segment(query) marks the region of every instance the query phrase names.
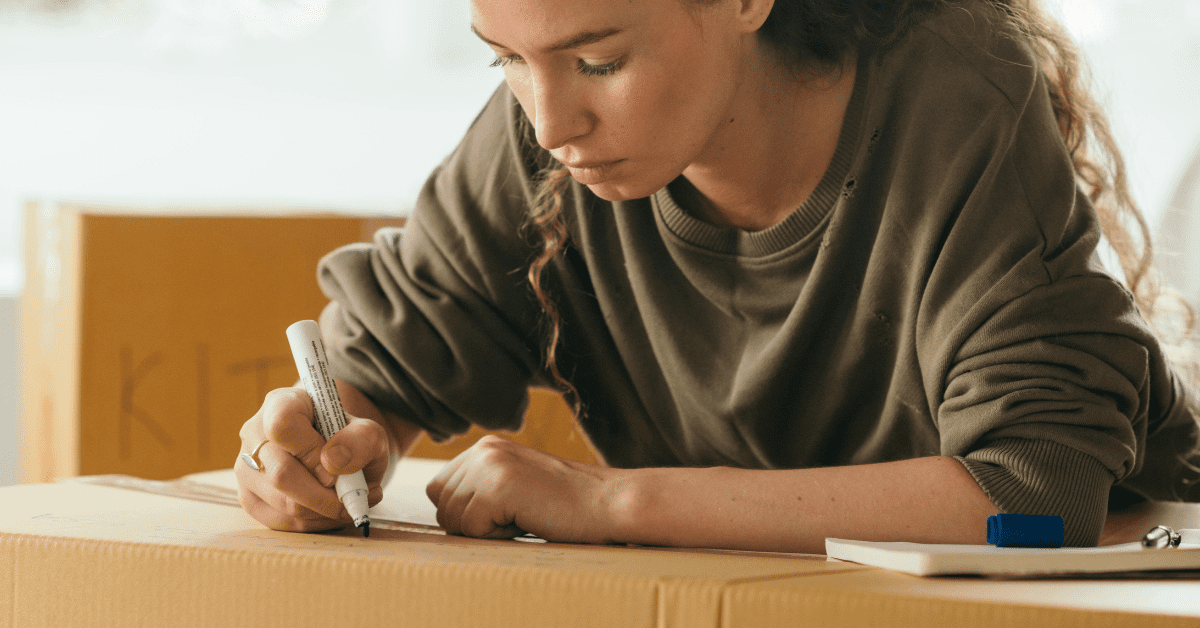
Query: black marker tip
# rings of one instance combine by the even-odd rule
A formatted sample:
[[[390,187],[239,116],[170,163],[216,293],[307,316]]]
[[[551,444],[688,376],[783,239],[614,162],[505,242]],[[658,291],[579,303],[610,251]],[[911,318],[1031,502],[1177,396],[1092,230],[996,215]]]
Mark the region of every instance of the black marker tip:
[[[369,522],[365,522],[359,526],[361,533],[364,538],[369,537]]]

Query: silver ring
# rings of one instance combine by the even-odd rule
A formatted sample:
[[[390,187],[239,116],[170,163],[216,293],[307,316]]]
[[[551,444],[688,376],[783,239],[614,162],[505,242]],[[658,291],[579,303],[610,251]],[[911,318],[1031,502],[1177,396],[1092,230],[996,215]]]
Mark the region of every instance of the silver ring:
[[[239,459],[253,470],[261,472],[265,470],[265,466],[257,455],[261,449],[270,439],[264,439],[249,453],[242,453],[239,455]]]

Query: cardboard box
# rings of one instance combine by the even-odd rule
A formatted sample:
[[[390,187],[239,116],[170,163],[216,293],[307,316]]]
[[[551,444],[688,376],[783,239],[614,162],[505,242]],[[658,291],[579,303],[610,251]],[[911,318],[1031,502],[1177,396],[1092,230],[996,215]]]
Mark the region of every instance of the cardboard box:
[[[298,534],[266,530],[237,507],[230,489],[232,472],[224,471],[167,483],[108,477],[0,488],[0,617],[13,626],[369,626],[609,627],[936,626],[995,628],[1025,625],[1112,627],[1196,626],[1200,618],[1200,581],[1003,581],[951,578],[922,578],[804,555],[614,546],[590,546],[467,539],[374,520],[370,539],[362,539],[354,529],[324,534]],[[419,487],[425,478],[409,478],[411,466],[397,470],[398,486]]]
[[[36,482],[77,475],[122,474],[161,479],[230,466],[239,449],[238,428],[255,413],[268,389],[291,385],[298,379],[283,330],[294,321],[317,316],[326,302],[315,281],[319,257],[345,243],[369,240],[377,228],[403,221],[332,215],[194,213],[151,213],[74,205],[30,204],[26,212],[26,286],[21,299],[23,386],[23,481]],[[559,397],[540,390],[532,403],[528,427],[513,438],[577,460],[595,460]],[[420,444],[416,453],[428,457],[451,457],[483,434],[478,431],[446,445]]]
[[[382,528],[373,522],[371,538],[363,540],[354,530],[330,534],[296,534],[265,530],[236,507],[79,483],[24,485],[0,490],[0,499],[13,506],[0,515],[0,617],[13,617],[15,626],[161,625],[166,626],[558,626],[715,626],[723,589],[732,582],[849,569],[814,557],[770,558],[679,553],[660,550],[559,545],[482,540]]]

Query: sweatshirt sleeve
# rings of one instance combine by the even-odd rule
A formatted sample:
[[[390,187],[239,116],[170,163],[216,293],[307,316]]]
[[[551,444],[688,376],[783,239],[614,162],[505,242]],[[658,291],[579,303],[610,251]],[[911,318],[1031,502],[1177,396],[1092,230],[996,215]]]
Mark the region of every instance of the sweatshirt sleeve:
[[[1104,523],[1111,485],[1134,474],[1140,465],[1150,417],[1162,410],[1154,407],[1155,384],[1167,374],[1159,356],[1154,354],[1154,341],[1115,283],[1105,277],[1078,277],[1040,286],[1005,304],[968,337],[958,351],[946,379],[944,397],[937,416],[945,451],[955,454],[996,505],[1004,512],[1059,515],[1065,519],[1068,546],[1095,545]]]
[[[331,301],[320,318],[334,375],[359,389],[381,408],[421,427],[436,440],[444,440],[477,424],[490,429],[519,429],[528,400],[527,389],[539,374],[538,310],[523,279],[532,250],[520,230],[533,195],[532,177],[540,166],[523,130],[523,114],[506,86],[500,86],[456,149],[428,179],[404,228],[379,230],[371,244],[355,244],[336,249],[319,263],[318,282]]]
[[[1186,395],[1155,338],[1122,287],[1106,275],[1066,277],[1038,286],[1011,300],[990,315],[959,348],[947,375],[944,399],[938,413],[944,449],[953,452],[1003,512],[1059,515],[1065,519],[1068,546],[1096,545],[1107,514],[1110,490],[1114,485],[1145,498],[1172,501],[1196,499],[1196,423]]]
[[[1111,487],[1141,472],[1148,436],[1169,413],[1176,396],[1163,354],[1126,288],[1104,271],[1096,252],[1101,235],[1094,207],[1077,186],[1073,167],[1036,64],[1024,63],[991,72],[989,84],[972,93],[983,105],[968,140],[939,173],[941,185],[959,196],[953,213],[942,216],[941,236],[921,298],[917,338],[928,397],[944,454],[958,459],[1002,512],[1060,515],[1065,519],[1067,546],[1096,545],[1103,526]],[[994,84],[1004,100],[986,96]]]

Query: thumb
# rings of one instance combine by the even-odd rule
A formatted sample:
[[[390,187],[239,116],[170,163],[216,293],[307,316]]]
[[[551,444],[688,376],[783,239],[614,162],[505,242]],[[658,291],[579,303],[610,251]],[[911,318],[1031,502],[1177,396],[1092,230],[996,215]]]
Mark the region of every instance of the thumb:
[[[365,418],[349,417],[349,423],[330,438],[321,451],[321,464],[333,475],[343,475],[365,470],[368,484],[378,483],[387,465],[389,450],[389,443],[387,434],[383,427],[374,421]]]

